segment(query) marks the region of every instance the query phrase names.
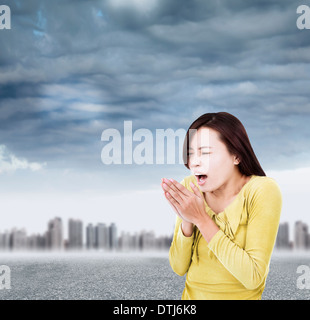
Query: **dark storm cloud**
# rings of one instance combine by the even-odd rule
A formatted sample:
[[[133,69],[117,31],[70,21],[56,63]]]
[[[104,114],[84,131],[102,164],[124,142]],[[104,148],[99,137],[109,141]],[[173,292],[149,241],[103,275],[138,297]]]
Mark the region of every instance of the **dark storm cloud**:
[[[309,93],[309,32],[301,32],[296,26],[298,1],[211,1],[159,0],[141,1],[137,0],[83,1],[7,1],[12,11],[12,30],[0,33],[0,126],[1,144],[7,145],[15,154],[25,156],[31,160],[64,159],[90,163],[94,157],[97,164],[101,146],[100,139],[102,130],[111,127],[121,129],[125,120],[132,120],[134,128],[182,128],[186,129],[195,118],[206,112],[228,111],[238,116],[245,125],[259,153],[270,167],[277,166],[276,157],[281,154],[281,166],[285,167],[290,158],[288,149],[298,156],[304,152],[304,146],[309,138],[309,130],[306,124],[310,116]],[[309,165],[309,154],[298,160],[298,165]]]

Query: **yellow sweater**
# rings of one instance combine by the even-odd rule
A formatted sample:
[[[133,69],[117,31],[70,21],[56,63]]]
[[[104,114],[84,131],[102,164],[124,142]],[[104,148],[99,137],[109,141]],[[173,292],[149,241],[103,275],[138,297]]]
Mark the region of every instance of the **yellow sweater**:
[[[187,274],[182,299],[191,299],[195,300],[212,299],[222,300],[227,299],[235,300],[240,299],[261,299],[269,269],[269,265],[277,233],[282,205],[282,199],[281,192],[276,182],[270,177],[252,175],[250,180],[245,184],[233,201],[226,207],[224,211],[217,214],[205,203],[206,214],[210,216],[220,229],[213,237],[208,244],[196,226],[191,237],[184,237],[181,228],[181,219],[177,216],[174,235],[169,254],[170,264],[175,273],[181,276]],[[185,178],[181,182],[188,190],[192,191],[190,185],[191,180],[197,186],[196,178],[192,175]]]

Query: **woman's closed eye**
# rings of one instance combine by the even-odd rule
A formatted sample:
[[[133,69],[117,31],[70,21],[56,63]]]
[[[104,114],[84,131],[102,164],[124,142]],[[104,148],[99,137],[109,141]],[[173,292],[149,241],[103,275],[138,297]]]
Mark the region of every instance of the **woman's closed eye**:
[[[203,152],[202,155],[206,155],[211,154],[211,152]],[[193,153],[189,153],[186,155],[190,156],[195,155]]]

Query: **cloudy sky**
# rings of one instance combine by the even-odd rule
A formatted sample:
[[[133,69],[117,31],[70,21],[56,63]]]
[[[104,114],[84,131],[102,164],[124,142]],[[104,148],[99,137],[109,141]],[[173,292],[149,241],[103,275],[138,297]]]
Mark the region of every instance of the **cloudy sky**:
[[[110,128],[119,130],[124,145],[124,121],[131,121],[133,130],[146,129],[154,135],[157,129],[185,130],[201,113],[227,111],[238,117],[245,126],[257,156],[267,174],[277,180],[283,192],[284,202],[282,221],[293,222],[300,219],[310,224],[309,191],[310,163],[309,130],[310,110],[310,30],[299,30],[296,25],[297,16],[296,9],[302,2],[291,0],[212,1],[196,0],[171,0],[41,1],[37,0],[17,1],[0,1],[11,8],[11,30],[0,30],[0,175],[1,221],[0,230],[25,227],[29,233],[45,231],[48,220],[55,216],[80,218],[86,223],[116,222],[120,231],[153,230],[158,234],[172,233],[175,216],[163,197],[160,185],[160,177],[171,177],[180,180],[190,172],[181,164],[130,164],[107,165],[102,162],[101,153],[107,142],[101,141],[103,131]]]

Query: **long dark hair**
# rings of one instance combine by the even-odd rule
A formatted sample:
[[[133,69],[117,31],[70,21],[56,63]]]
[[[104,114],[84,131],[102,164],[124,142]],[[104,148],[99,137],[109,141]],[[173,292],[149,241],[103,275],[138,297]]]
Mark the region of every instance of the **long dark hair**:
[[[262,176],[266,176],[266,175],[259,162],[254,152],[246,131],[242,123],[234,116],[226,112],[219,112],[217,113],[207,113],[201,116],[192,123],[188,129],[185,138],[183,146],[183,161],[185,166],[189,169],[188,162],[188,152],[190,140],[190,129],[195,129],[197,130],[202,127],[207,127],[217,131],[221,140],[226,146],[230,154],[238,157],[240,161],[238,165],[239,171],[246,176],[255,175]]]

